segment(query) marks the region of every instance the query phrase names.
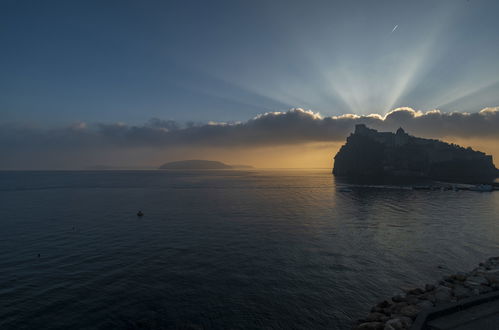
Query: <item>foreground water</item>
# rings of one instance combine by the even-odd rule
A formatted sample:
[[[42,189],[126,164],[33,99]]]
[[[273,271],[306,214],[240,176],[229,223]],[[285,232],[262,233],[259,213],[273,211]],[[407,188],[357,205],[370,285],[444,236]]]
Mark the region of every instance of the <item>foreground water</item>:
[[[178,328],[211,329],[341,329],[350,327],[353,320],[364,315],[375,302],[397,292],[402,287],[422,285],[449,273],[471,269],[480,261],[499,252],[499,192],[481,193],[466,191],[414,191],[389,186],[359,187],[336,182],[328,170],[312,171],[227,171],[175,172],[161,171],[86,172],[0,172],[0,329],[174,329]],[[135,215],[140,208],[146,215],[140,219]]]

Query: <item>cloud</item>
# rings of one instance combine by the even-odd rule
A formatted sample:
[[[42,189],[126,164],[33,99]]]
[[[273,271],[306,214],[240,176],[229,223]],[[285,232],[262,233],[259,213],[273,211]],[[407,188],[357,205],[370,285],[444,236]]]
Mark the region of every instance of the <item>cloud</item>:
[[[383,116],[374,114],[361,116],[352,114],[328,117],[324,117],[310,110],[292,109],[286,112],[271,112],[262,114],[245,122],[233,123],[212,123],[196,125],[192,124],[182,125],[174,121],[154,118],[143,125],[138,126],[121,123],[91,125],[84,123],[78,123],[58,129],[45,129],[22,126],[0,126],[0,148],[57,148],[118,147],[122,148],[137,147],[198,146],[226,147],[297,144],[301,143],[342,141],[354,128],[356,124],[363,123],[379,130],[393,131],[399,127],[403,127],[409,133],[428,137],[441,138],[448,136],[465,138],[470,137],[481,138],[486,137],[499,138],[499,107],[484,109],[475,113],[445,113],[435,110],[424,112],[408,108],[398,108]]]
[[[212,122],[205,124],[180,124],[174,121],[153,118],[143,125],[128,125],[124,123],[100,124],[77,123],[66,127],[47,129],[17,125],[0,125],[0,150],[3,159],[0,168],[16,168],[16,159],[27,161],[32,157],[43,158],[55,157],[54,162],[71,158],[83,159],[94,155],[142,149],[165,150],[169,148],[242,148],[268,146],[280,146],[319,142],[342,142],[353,130],[355,125],[361,123],[382,131],[393,131],[402,126],[409,134],[433,138],[462,138],[499,139],[499,107],[492,107],[473,113],[444,113],[438,110],[420,111],[409,108],[398,108],[384,115],[359,115],[349,114],[338,116],[325,117],[310,110],[294,109],[284,112],[270,112],[259,115],[245,122],[227,123]]]

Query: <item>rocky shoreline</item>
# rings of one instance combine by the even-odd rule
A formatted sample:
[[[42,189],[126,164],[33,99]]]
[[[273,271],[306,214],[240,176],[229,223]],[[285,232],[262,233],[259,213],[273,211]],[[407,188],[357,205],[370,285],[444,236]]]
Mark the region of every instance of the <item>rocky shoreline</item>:
[[[443,278],[435,284],[426,284],[424,288],[416,288],[405,290],[404,294],[396,295],[389,299],[380,302],[372,308],[370,313],[364,318],[357,321],[353,328],[355,330],[390,330],[409,329],[420,312],[447,304],[494,291],[499,290],[499,257],[492,257],[487,260],[471,271],[466,273],[457,273]]]

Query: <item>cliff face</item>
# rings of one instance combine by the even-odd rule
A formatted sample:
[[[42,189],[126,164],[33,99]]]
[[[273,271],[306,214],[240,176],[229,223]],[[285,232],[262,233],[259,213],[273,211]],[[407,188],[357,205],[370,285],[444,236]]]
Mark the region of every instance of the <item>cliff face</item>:
[[[493,164],[492,157],[481,152],[436,140],[420,138],[408,135],[400,128],[396,133],[386,132],[381,132],[368,128],[364,124],[359,124],[336,155],[333,170],[333,174],[337,176],[358,177],[392,176],[399,177],[415,177],[439,179],[480,180],[489,180],[497,177],[498,171]]]

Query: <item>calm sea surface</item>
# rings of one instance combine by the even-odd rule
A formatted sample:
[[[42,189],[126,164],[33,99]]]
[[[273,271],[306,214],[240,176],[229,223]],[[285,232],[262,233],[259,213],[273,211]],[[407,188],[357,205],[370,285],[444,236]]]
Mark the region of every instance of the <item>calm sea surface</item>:
[[[0,172],[0,329],[263,329],[342,329],[350,327],[352,320],[364,316],[373,304],[398,292],[399,288],[421,285],[455,271],[467,271],[489,256],[499,255],[499,192],[485,193],[462,191],[414,191],[393,187],[358,187],[340,183],[326,170],[311,171],[223,171],[15,172]],[[135,215],[139,208],[146,214],[141,219]]]

